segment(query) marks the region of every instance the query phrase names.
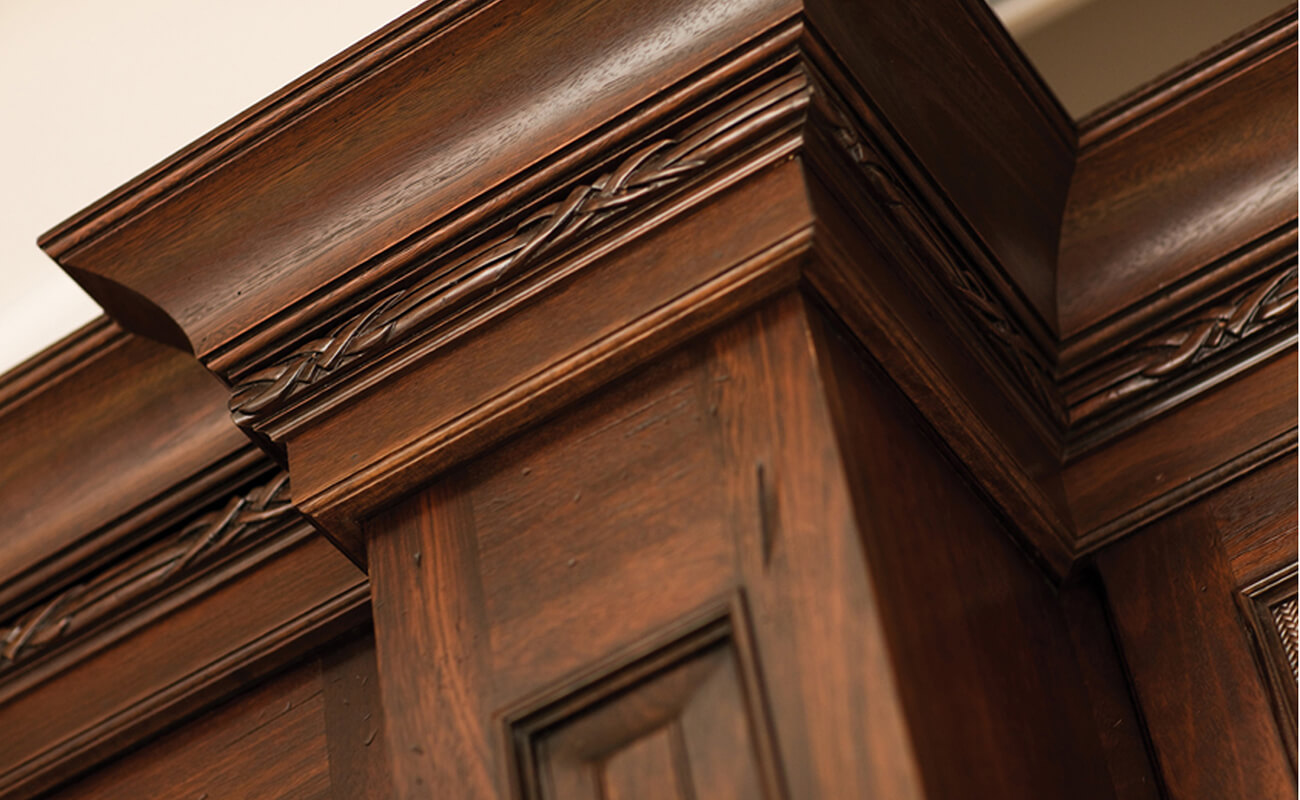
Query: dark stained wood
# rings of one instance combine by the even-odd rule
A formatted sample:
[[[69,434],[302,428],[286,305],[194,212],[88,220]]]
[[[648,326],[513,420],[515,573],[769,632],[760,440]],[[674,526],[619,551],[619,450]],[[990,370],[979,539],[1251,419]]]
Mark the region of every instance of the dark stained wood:
[[[8,384],[0,420],[0,511],[7,527],[0,546],[0,609],[31,598],[33,591],[48,590],[51,581],[67,581],[92,561],[129,546],[132,533],[210,496],[212,491],[248,465],[248,441],[230,421],[221,385],[188,357],[143,338],[120,334],[104,335],[91,329],[95,342],[70,359],[41,363],[41,380],[21,387]],[[243,464],[228,463],[243,456]]]
[[[985,6],[964,0],[933,0],[924,11],[907,6],[761,0],[649,3],[622,0],[590,7],[556,2],[432,2],[267,102],[47,234],[41,243],[117,316],[207,357],[220,347],[295,304],[330,305],[339,295],[373,286],[413,256],[427,253],[484,212],[512,201],[508,194],[453,220],[446,213],[541,161],[562,168],[591,143],[589,133],[735,47],[771,32],[776,25],[801,18],[842,58],[917,150],[943,189],[953,195],[1043,316],[1052,314],[1051,255],[1073,153],[1069,122],[1019,57]],[[275,236],[247,236],[270,212],[276,215]],[[930,41],[925,58],[911,58],[903,41]],[[954,142],[985,156],[966,158]],[[192,270],[194,279],[176,283],[174,276]],[[935,98],[932,103],[916,104],[916,92]],[[1035,186],[1023,180],[1024,173],[1043,177]],[[544,108],[523,122],[519,111]]]
[[[150,327],[177,327],[196,355],[204,356],[321,287],[353,276],[370,285],[386,271],[373,264],[364,277],[355,275],[361,263],[391,255],[391,248],[472,198],[578,141],[619,113],[708,64],[727,48],[756,36],[799,11],[794,0],[682,0],[588,4],[509,0],[502,2],[427,3],[421,14],[441,21],[357,79],[340,86],[323,85],[311,104],[256,143],[205,160],[216,162],[201,182],[189,182],[90,240],[78,235],[78,219],[42,240],[103,304],[120,314],[147,315]],[[275,236],[248,235],[270,212],[275,214]],[[465,224],[455,219],[434,240]],[[157,308],[143,308],[132,292]],[[217,226],[195,225],[196,220],[217,221]],[[421,241],[421,251],[440,245]]]
[[[764,778],[758,762],[765,754],[755,741],[739,657],[725,639],[735,633],[724,623],[706,625],[660,650],[608,674],[584,692],[538,710],[513,724],[515,732],[514,753],[524,796],[602,800],[606,798],[742,798],[762,796]]]
[[[1086,123],[1081,138],[982,3],[959,0],[867,5],[824,0],[711,0],[707,4],[622,1],[591,7],[506,1],[430,3],[248,115],[51,232],[42,244],[128,327],[189,349],[230,385],[234,414],[256,442],[290,465],[297,504],[360,565],[365,558],[360,521],[443,472],[704,329],[806,276],[882,360],[1007,514],[1026,523],[1018,532],[1060,576],[1080,554],[1195,496],[1114,495],[1080,473],[1079,459],[1294,346],[1294,253],[1294,13],[1284,14]],[[859,277],[854,227],[896,233],[882,255],[916,264],[902,277]],[[1245,452],[1226,435],[1186,479],[1197,480]],[[1170,366],[1202,334],[1215,341],[1191,369]],[[1280,289],[1254,305],[1255,282],[1276,280]],[[1263,316],[1241,329],[1232,318],[1246,306]]]
[[[1063,615],[1051,588],[883,383],[866,380],[847,356],[817,351],[846,347],[826,337],[798,296],[785,296],[450,475],[368,523],[381,679],[389,704],[399,796],[417,797],[431,785],[455,787],[457,796],[495,797],[514,784],[528,797],[587,797],[600,774],[615,797],[687,752],[693,796],[747,796],[745,785],[784,786],[791,796],[969,796],[1111,796],[1103,756]],[[908,485],[926,485],[926,495],[877,494],[871,487],[907,464]],[[701,739],[696,702],[705,704],[717,732]],[[1014,646],[1026,637],[1038,643],[1032,654]],[[698,794],[714,780],[720,793]],[[390,649],[415,656],[389,660]]]
[[[331,634],[357,623],[357,614],[364,614],[367,591],[366,578],[324,539],[308,528],[295,537],[282,538],[231,563],[148,608],[149,613],[125,619],[100,633],[106,644],[92,637],[82,647],[67,648],[0,685],[0,794],[18,800],[71,777],[242,687],[245,683],[292,660]]]
[[[320,659],[331,790],[334,800],[391,800],[393,795],[384,707],[380,693],[373,632],[368,629],[344,642],[328,645],[322,649]]]
[[[1090,549],[1133,530],[1138,524],[1173,510],[1288,450],[1294,453],[1297,397],[1296,352],[1292,350],[1242,375],[1216,391],[1197,397],[1172,414],[1167,414],[1135,429],[1132,433],[1065,465],[1062,475],[1078,529],[1080,549]]]
[[[1208,511],[1221,533],[1221,543],[1228,558],[1236,584],[1243,587],[1257,583],[1277,571],[1280,566],[1297,561],[1297,484],[1297,464],[1294,456],[1278,459],[1208,497],[1205,502]]]
[[[1103,749],[1117,800],[1162,800],[1167,796],[1153,764],[1145,722],[1133,696],[1100,581],[1092,569],[1086,569],[1061,588],[1059,595],[1061,606],[1066,617],[1080,671],[1087,689],[1092,713]]]
[[[351,552],[362,546],[355,522],[458,460],[546,414],[622,370],[643,361],[768,292],[794,281],[796,260],[807,246],[808,215],[797,169],[789,161],[764,172],[686,216],[670,229],[657,231],[602,258],[578,262],[579,271],[553,289],[467,336],[457,337],[409,367],[387,391],[357,398],[289,440],[297,505],[324,525]],[[685,245],[700,252],[697,258],[681,259],[673,248]],[[754,205],[749,191],[760,192],[767,202]]]
[[[968,224],[1007,280],[1020,312],[1052,331],[1057,331],[1056,249],[1064,204],[1074,160],[1074,132],[1069,118],[1016,49],[984,3],[961,0],[922,4],[867,3],[809,0],[807,13],[815,33],[863,90],[863,94],[913,151],[936,190],[957,208],[962,219],[949,227],[955,233]]]
[[[930,798],[996,797],[1114,797],[1060,599],[1033,563],[1018,550],[998,519],[933,442],[893,385],[857,357],[847,340],[814,317],[814,341],[824,363],[822,376],[840,434],[842,456],[853,486],[856,513],[869,567],[878,593],[909,726]]]
[[[730,632],[721,644],[742,676],[745,718],[759,774],[769,796],[784,784],[791,796],[922,796],[910,755],[856,535],[803,338],[798,304],[788,302],[717,337],[679,352],[534,433],[520,438],[379,517],[369,525],[381,683],[388,699],[399,797],[418,797],[434,784],[462,797],[495,797],[531,772],[507,758],[507,746],[528,719],[562,701],[570,717],[625,667],[669,650],[680,657],[658,659],[659,669],[708,680],[688,666],[699,649],[673,645],[723,620]],[[618,735],[636,740],[639,723],[631,705]],[[389,648],[424,655],[389,659]]]
[[[341,795],[332,791],[329,755],[327,748],[324,691],[319,662],[313,659],[257,687],[162,738],[50,796],[51,800],[139,800],[143,798],[256,798],[268,800],[332,800],[363,795]]]
[[[1237,600],[1238,588],[1214,520],[1203,504],[1187,508],[1106,549],[1096,557],[1138,701],[1146,718],[1158,767],[1171,797],[1189,800],[1232,797],[1295,797],[1295,776]]]
[[[917,250],[904,233],[916,234],[917,219],[908,215],[853,214],[848,208],[866,202],[844,186],[845,178],[863,174],[854,166],[828,157],[820,147],[812,151],[817,176],[828,182],[809,181],[809,191],[824,237],[819,240],[806,271],[809,284],[879,362],[975,476],[985,490],[1018,523],[1014,531],[1053,571],[1064,575],[1073,557],[1072,527],[1066,497],[1059,478],[1059,453],[1051,422],[1044,419],[1026,388],[1007,376],[1007,366],[981,347],[981,332],[952,301],[939,280],[926,281],[932,250]],[[982,321],[993,330],[1003,330],[1005,318],[985,316]],[[969,285],[969,274],[959,274],[958,282]]]
[[[430,2],[51,232],[41,243],[112,315],[0,380],[0,586],[0,795],[23,800],[63,785],[69,796],[596,798],[1206,798],[1294,796],[1296,417],[1295,15],[1291,9],[1075,127],[978,0],[866,3],[843,0],[446,0]]]
[[[1157,102],[1142,104],[1149,96],[1138,96],[1141,117],[1112,132],[1103,117],[1091,124],[1106,128],[1105,136],[1084,134],[1062,225],[1059,270],[1060,335],[1067,340],[1185,279],[1285,225],[1294,226],[1296,215],[1296,13],[1293,6],[1267,22],[1253,35],[1224,51],[1208,54],[1198,68],[1174,74],[1167,85],[1151,89]],[[1109,114],[1122,115],[1130,110],[1122,105]]]

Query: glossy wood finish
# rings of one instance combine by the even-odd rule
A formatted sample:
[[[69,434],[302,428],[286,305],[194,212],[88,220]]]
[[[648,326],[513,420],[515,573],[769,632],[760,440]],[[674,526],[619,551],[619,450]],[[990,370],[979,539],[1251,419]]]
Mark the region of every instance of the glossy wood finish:
[[[1296,422],[1296,354],[1293,350],[1241,375],[1216,391],[1193,399],[1174,414],[1164,415],[1134,430],[1131,434],[1067,464],[1061,472],[1080,534],[1081,549],[1088,549],[1115,538],[1285,453],[1294,453]]]
[[[854,354],[851,344],[816,317],[808,320],[823,361],[822,376],[838,430],[841,456],[852,485],[857,523],[881,603],[900,694],[907,710],[908,725],[925,775],[927,797],[1114,797],[1060,598],[1013,542],[981,497],[964,480],[888,380]],[[897,487],[925,487],[919,492],[900,491]],[[1033,640],[1032,651],[1017,644]]]
[[[1081,125],[1071,125],[981,3],[763,0],[546,2],[430,2],[53,231],[42,243],[113,315],[0,382],[0,506],[15,524],[0,550],[0,795],[28,799],[140,747],[67,791],[78,797],[207,791],[209,772],[167,776],[206,746],[256,794],[349,797],[952,797],[1289,797],[1295,738],[1295,21],[1293,8]],[[352,629],[373,613],[374,641]]]
[[[1063,620],[1051,591],[879,379],[869,380],[797,297],[786,296],[484,458],[369,523],[381,679],[391,711],[398,796],[419,797],[436,785],[467,797],[502,797],[513,784],[528,797],[581,797],[603,773],[611,792],[626,791],[635,774],[687,754],[694,796],[753,796],[744,787],[763,786],[764,796],[962,796],[974,786],[989,796],[1108,796],[1101,754]],[[924,506],[875,494],[873,472],[906,464],[931,491]],[[952,598],[995,589],[975,616],[920,589],[963,579]],[[1018,661],[1010,644],[1028,635],[1041,644]],[[419,655],[388,664],[381,653],[410,647]],[[864,462],[863,438],[871,438],[876,456]]]
[[[727,52],[801,17],[823,35],[907,135],[940,183],[964,201],[996,192],[998,213],[976,212],[975,226],[1008,261],[1015,277],[1043,285],[1031,295],[1048,314],[1051,274],[1044,274],[1058,221],[1050,211],[1063,198],[1070,164],[1067,121],[1023,65],[1008,66],[1010,47],[988,11],[957,0],[934,0],[924,12],[894,5],[868,6],[776,0],[592,4],[459,1],[427,3],[403,20],[242,118],[237,129],[218,132],[47,234],[42,243],[114,314],[154,335],[222,360],[216,349],[305,300],[319,312],[346,294],[365,290],[415,259],[435,252],[469,223],[514,202],[531,187],[504,183],[518,173],[541,164],[550,181],[610,134],[645,124],[634,112],[654,95]],[[935,134],[957,124],[974,152],[1006,154],[995,159],[963,159]],[[936,38],[925,59],[902,58],[898,44],[919,37]],[[466,215],[447,213],[495,186],[505,191]],[[275,237],[246,235],[272,209],[277,216]],[[1032,191],[1017,176],[1025,172],[1052,177]],[[930,92],[936,100],[923,109],[912,103],[913,91]],[[589,134],[622,113],[614,131]],[[197,219],[221,221],[214,227],[194,225]],[[995,125],[1012,114],[1019,125]],[[194,280],[173,280],[194,269]],[[1010,134],[1021,146],[1004,147]]]
[[[1237,598],[1242,587],[1234,578],[1212,507],[1213,499],[1153,524],[1140,534],[1106,550],[1097,558],[1137,696],[1148,723],[1157,764],[1170,796],[1179,798],[1264,797],[1295,796],[1295,770],[1282,732]],[[1272,508],[1267,515],[1289,517],[1290,561],[1294,563],[1295,516]]]
[[[136,800],[140,798],[264,798],[268,800],[325,800],[344,797],[332,791],[326,732],[326,695],[319,666],[314,660],[264,684],[185,726],[180,730],[51,795],[58,800]]]
[[[6,376],[0,386],[0,503],[8,522],[0,553],[0,795],[20,799],[67,780],[242,688],[248,682],[286,663],[366,612],[367,580],[289,506],[282,473],[246,440],[228,418],[222,387],[185,355],[127,333],[102,319]]]
[[[0,462],[0,508],[8,527],[0,546],[0,607],[9,606],[50,581],[74,578],[77,562],[98,551],[121,551],[123,536],[171,510],[157,498],[170,493],[173,506],[198,501],[232,471],[225,463],[250,448],[226,413],[223,388],[186,356],[154,342],[125,334],[105,321],[69,339],[67,348],[30,363],[7,379],[0,406],[0,436],[5,456]],[[40,379],[28,383],[22,378],[37,371]],[[113,522],[132,517],[128,525],[113,527]],[[197,476],[214,473],[207,481]]]
[[[1020,535],[1059,576],[1087,550],[1196,495],[1100,502],[1073,465],[1060,468],[1294,345],[1294,168],[1294,103],[1282,78],[1294,71],[1295,19],[1290,11],[1087,122],[1081,139],[982,6],[935,0],[923,9],[907,4],[739,2],[520,6],[503,3],[431,3],[245,118],[49,233],[43,245],[125,322],[161,340],[185,344],[231,387],[236,420],[294,473],[294,501],[360,564],[366,558],[359,522],[474,453],[801,276],[809,279],[860,337],[890,331],[883,362],[1007,514],[1028,521]],[[898,233],[882,255],[916,264],[905,282],[859,274],[854,228]],[[1236,226],[1195,223],[1213,242],[1175,235],[1207,204],[1183,184],[1214,198],[1256,197],[1216,211]],[[1146,236],[1174,247],[1138,270],[1125,242]],[[697,269],[661,257],[669,239],[692,251]],[[945,320],[926,337],[890,330],[931,325],[926,316]],[[1246,457],[1235,443],[1211,456],[1219,464]],[[829,202],[807,206],[819,180],[831,187]],[[1130,299],[1123,304],[1088,299],[1094,290]],[[820,254],[814,262],[790,263],[803,248]],[[1183,470],[1199,480],[1210,468],[1194,463]],[[443,405],[416,416],[427,397]],[[474,96],[470,117],[454,110]]]
[[[1284,226],[1294,227],[1296,214],[1296,80],[1295,9],[1288,9],[1271,19],[1246,38],[1155,85],[1129,103],[1104,112],[1086,124],[1062,228],[1059,262],[1061,333],[1067,339],[1128,310],[1136,299],[1154,295]],[[1230,80],[1232,91],[1217,89]]]

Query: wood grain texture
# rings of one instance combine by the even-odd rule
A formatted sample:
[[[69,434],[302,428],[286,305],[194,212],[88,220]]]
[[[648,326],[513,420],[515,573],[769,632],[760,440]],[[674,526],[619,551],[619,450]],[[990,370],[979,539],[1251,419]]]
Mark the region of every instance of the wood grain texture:
[[[821,377],[834,412],[845,470],[851,478],[866,562],[876,586],[909,727],[930,798],[999,797],[1115,797],[1060,600],[1033,563],[1023,557],[999,521],[934,442],[897,390],[853,351],[852,343],[815,318],[812,338],[823,365]]]
[[[326,731],[324,692],[319,664],[314,658],[288,672],[252,689],[158,740],[48,796],[52,800],[137,800],[141,798],[264,798],[268,800],[326,800],[364,795],[341,795],[333,791]]]
[[[1085,143],[1078,157],[1061,232],[1058,297],[1062,338],[1074,336],[1188,276],[1296,218],[1296,28],[1294,8],[1266,22],[1255,35],[1237,43],[1231,51],[1210,54],[1201,65],[1207,76],[1185,71],[1172,77],[1171,96],[1119,132]],[[1230,82],[1221,64],[1231,62]]]
[[[149,613],[130,617],[100,634],[107,641],[82,640],[36,663],[0,686],[0,794],[21,800],[81,773],[292,660],[330,636],[357,623],[366,610],[366,578],[321,536],[303,525],[296,536],[281,537],[149,606]]]
[[[0,513],[6,521],[6,534],[0,544],[0,609],[30,598],[33,592],[48,590],[51,581],[67,581],[98,558],[107,558],[132,544],[130,536],[205,502],[251,462],[248,443],[224,410],[224,389],[191,358],[139,337],[102,334],[90,328],[86,351],[56,365],[46,364],[38,383],[11,389],[0,416]]]
[[[1296,447],[1296,352],[1292,350],[1249,371],[1215,391],[1194,398],[1176,412],[1148,422],[1122,437],[1067,464],[1062,473],[1077,527],[1079,550],[1086,551],[1135,529],[1138,525],[1159,517]]]
[[[804,73],[796,67],[782,72],[673,137],[653,139],[625,157],[615,168],[588,182],[574,184],[561,200],[533,211],[507,236],[484,244],[448,266],[437,268],[435,277],[389,295],[357,311],[325,338],[309,342],[271,367],[244,378],[233,390],[231,408],[237,421],[251,420],[352,362],[389,351],[396,342],[427,326],[436,317],[454,314],[459,308],[517,278],[522,271],[582,233],[603,229],[666,196],[676,186],[705,171],[738,142],[779,130],[785,118],[799,113],[811,91]]]
[[[327,93],[261,138],[257,147],[241,149],[206,169],[203,181],[187,183],[67,251],[58,233],[44,240],[65,266],[117,315],[145,317],[152,330],[171,326],[196,355],[205,356],[324,286],[359,277],[367,285],[384,275],[383,260],[410,237],[484,191],[548,159],[622,112],[706,65],[726,49],[755,37],[798,10],[790,0],[580,3],[506,1],[457,5],[460,13],[370,68],[366,76]],[[248,235],[270,213],[275,217],[275,236]],[[181,284],[171,279],[182,272],[193,277]],[[216,225],[194,225],[198,218]]]
[[[834,465],[795,304],[788,302],[759,325],[752,316],[706,342],[677,351],[535,430],[444,477],[432,488],[379,515],[369,526],[381,682],[393,717],[394,756],[399,796],[418,796],[435,781],[457,796],[498,797],[513,780],[504,754],[511,741],[501,720],[570,695],[611,671],[602,664],[629,662],[692,630],[701,611],[743,586],[754,627],[731,621],[735,639],[752,635],[752,665],[739,664],[747,698],[745,715],[760,741],[767,723],[776,734],[777,750],[755,747],[758,772],[767,796],[922,796],[907,754],[907,738],[891,688],[891,669],[872,619],[874,606]],[[755,466],[770,464],[767,534],[765,545]],[[804,370],[781,380],[779,366],[801,364]],[[614,718],[633,725],[635,704]],[[759,385],[777,393],[769,402]],[[780,435],[780,419],[794,426]]]
[[[331,796],[336,800],[391,800],[393,794],[390,759],[383,702],[380,693],[373,631],[368,627],[348,638],[322,648],[320,662],[331,789]]]
[[[938,337],[891,337],[901,357],[887,364],[932,419],[1008,513],[1028,519],[1026,539],[1057,572],[1152,501],[1084,510],[1059,467],[1293,346],[1294,169],[1293,16],[1282,15],[1091,122],[1082,141],[984,6],[962,0],[871,7],[823,0],[712,0],[708,3],[501,3],[431,3],[245,118],[48,235],[44,245],[128,326],[189,349],[233,387],[232,408],[257,442],[291,463],[298,503],[357,563],[365,563],[359,521],[474,454],[684,339],[807,276],[859,333],[896,328],[909,302],[964,341],[948,347]],[[857,243],[825,241],[856,225],[898,235],[883,250],[920,268],[877,300],[854,283]],[[818,275],[795,262],[796,251],[841,249],[843,265]],[[831,185],[848,225],[807,202],[815,179]],[[603,274],[641,258],[656,262],[661,273]],[[671,242],[692,255],[670,266],[650,251]],[[828,144],[857,172],[836,185]],[[1222,464],[1242,456],[1235,443],[1216,455]]]
[[[287,474],[282,471],[229,497],[220,506],[185,521],[177,530],[167,532],[162,540],[82,582],[62,590],[14,618],[0,622],[0,677],[13,665],[51,647],[61,645],[105,619],[128,611],[153,596],[179,588],[186,580],[218,559],[232,555],[242,544],[298,520],[288,499]]]
[[[535,800],[550,797],[598,800],[606,798],[748,798],[771,794],[759,765],[772,742],[756,743],[755,737],[768,737],[771,732],[754,723],[753,707],[763,699],[750,696],[741,662],[754,654],[737,652],[749,639],[731,628],[734,624],[749,625],[739,593],[730,605],[720,605],[715,620],[704,615],[698,626],[654,652],[590,678],[568,694],[509,723],[514,739],[515,770],[523,796]]]
[[[1293,455],[1279,458],[1206,498],[1204,505],[1221,533],[1221,542],[1237,586],[1244,587],[1264,581],[1281,567],[1297,561],[1297,461]]]
[[[1238,589],[1219,539],[1220,531],[1203,506],[1192,506],[1103,551],[1097,558],[1138,700],[1147,721],[1157,764],[1170,796],[1189,800],[1230,797],[1295,797],[1295,775],[1271,706],[1270,698],[1236,601]]]
[[[520,306],[497,310],[486,324],[431,344],[432,352],[403,371],[401,381],[387,380],[382,391],[366,393],[305,428],[290,441],[289,453],[298,507],[322,524],[350,553],[363,546],[354,522],[484,447],[548,414],[623,371],[655,357],[678,342],[797,279],[796,267],[808,245],[806,201],[795,163],[783,162],[750,176],[745,169],[730,179],[747,181],[715,197],[686,197],[682,203],[701,203],[677,224],[571,264],[571,275],[523,296]],[[690,246],[699,257],[683,260],[673,246]],[[759,191],[767,202],[754,205],[749,191]]]
[[[1086,430],[1096,425],[1099,418],[1124,410],[1123,424],[1133,425],[1143,417],[1134,407],[1134,401],[1149,403],[1208,372],[1226,377],[1234,370],[1213,368],[1227,360],[1245,364],[1253,354],[1258,358],[1294,346],[1296,338],[1297,273],[1293,255],[1257,279],[1191,312],[1161,331],[1129,344],[1119,353],[1069,380],[1065,391],[1070,408],[1071,438],[1097,440],[1097,435]]]

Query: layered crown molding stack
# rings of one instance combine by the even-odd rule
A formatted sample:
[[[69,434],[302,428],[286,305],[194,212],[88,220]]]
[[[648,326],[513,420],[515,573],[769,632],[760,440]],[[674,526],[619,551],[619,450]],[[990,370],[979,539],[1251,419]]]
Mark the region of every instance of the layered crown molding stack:
[[[0,502],[17,532],[0,547],[0,702],[29,708],[38,734],[0,753],[0,787],[27,796],[215,697],[238,670],[267,670],[365,612],[366,580],[312,526],[364,570],[366,519],[419,486],[623,374],[773,295],[797,288],[830,309],[917,407],[1048,573],[1059,580],[1097,548],[1294,448],[1296,304],[1295,9],[1290,9],[1077,125],[1067,117],[982,2],[962,0],[909,5],[777,0],[576,3],[461,0],[426,4],[46,234],[40,244],[111,316],[11,374],[0,398],[7,466]],[[135,687],[77,682],[164,615],[191,615],[194,631],[235,606],[234,583],[266,602]],[[83,720],[37,720],[42,694],[77,686],[98,704]],[[682,264],[664,243],[687,240],[699,258]],[[1249,419],[1231,415],[1243,396],[1257,401]]]

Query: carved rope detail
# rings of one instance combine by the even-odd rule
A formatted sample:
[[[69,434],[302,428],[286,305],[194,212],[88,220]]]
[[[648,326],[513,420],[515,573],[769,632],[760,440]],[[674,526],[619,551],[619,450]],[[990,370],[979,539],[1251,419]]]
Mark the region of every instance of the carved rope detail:
[[[1298,650],[1298,624],[1300,620],[1297,598],[1293,597],[1272,606],[1270,610],[1285,653],[1295,680],[1300,680],[1300,660]]]
[[[288,474],[281,471],[265,483],[247,492],[230,497],[221,509],[203,514],[186,523],[177,533],[87,581],[72,586],[0,627],[0,672],[129,606],[147,594],[211,561],[215,556],[248,539],[257,531],[282,518],[293,508],[288,499]]]
[[[937,259],[942,271],[941,278],[956,295],[981,336],[997,352],[1050,419],[1063,424],[1065,420],[1064,408],[1047,358],[1033,342],[993,288],[980,273],[944,253]],[[886,160],[859,130],[849,113],[839,106],[828,90],[819,86],[814,99],[818,110],[830,123],[836,140],[860,169],[875,200],[895,214],[907,216],[906,227],[923,238],[927,237],[903,188],[886,165]]]
[[[659,139],[635,151],[616,168],[591,182],[574,186],[563,200],[543,207],[518,224],[512,233],[482,246],[436,276],[385,296],[326,335],[306,344],[272,366],[248,376],[236,386],[229,405],[236,422],[245,425],[307,387],[325,379],[343,367],[411,335],[435,319],[487,293],[540,258],[583,233],[665,195],[667,190],[699,172],[736,144],[769,130],[806,105],[809,88],[804,72],[796,70],[752,92],[687,130],[681,137]]]
[[[1118,363],[1108,363],[1100,374],[1085,381],[1070,394],[1081,399],[1072,403],[1071,418],[1075,421],[1096,415],[1134,396],[1183,374],[1215,354],[1234,346],[1270,327],[1270,323],[1293,316],[1297,297],[1297,268],[1290,266],[1276,272],[1257,284],[1236,293],[1226,301],[1204,310],[1170,330],[1149,338],[1127,352]]]

